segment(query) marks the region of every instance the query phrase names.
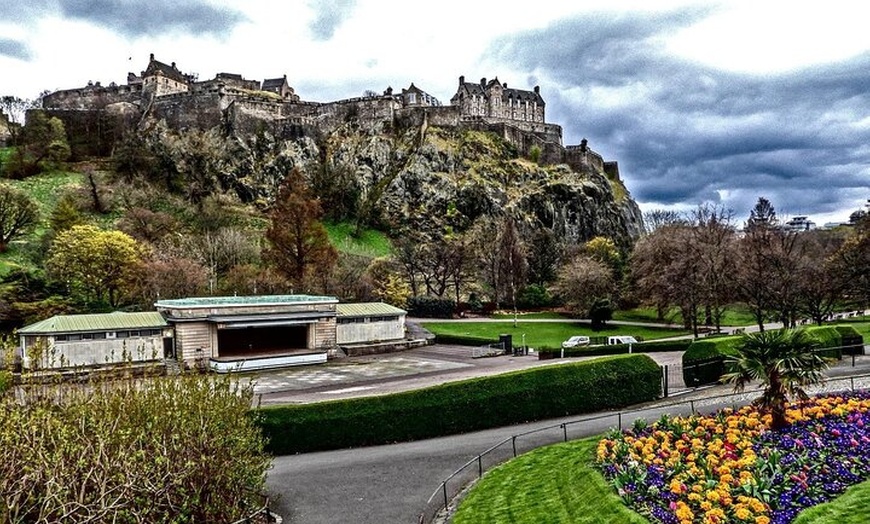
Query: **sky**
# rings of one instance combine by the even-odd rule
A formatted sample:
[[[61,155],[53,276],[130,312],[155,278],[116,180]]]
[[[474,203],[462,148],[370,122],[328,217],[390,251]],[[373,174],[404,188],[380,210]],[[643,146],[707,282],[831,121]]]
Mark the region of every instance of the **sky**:
[[[607,0],[514,2],[441,0],[408,3],[379,0],[134,0],[0,0],[0,94],[34,98],[41,92],[82,87],[90,81],[126,83],[127,72],[142,73],[150,54],[206,81],[222,71],[258,80],[285,75],[303,100],[324,101],[361,96],[365,91],[407,87],[411,82],[448,104],[462,74],[470,81],[495,78],[519,90],[540,86],[548,122],[562,125],[564,145],[578,144],[583,138],[607,160],[616,160],[628,190],[644,211],[663,209],[689,212],[700,204],[713,204],[732,211],[739,226],[760,196],[771,201],[781,219],[805,214],[818,224],[844,221],[870,199],[870,75],[870,3],[856,1],[751,1]]]

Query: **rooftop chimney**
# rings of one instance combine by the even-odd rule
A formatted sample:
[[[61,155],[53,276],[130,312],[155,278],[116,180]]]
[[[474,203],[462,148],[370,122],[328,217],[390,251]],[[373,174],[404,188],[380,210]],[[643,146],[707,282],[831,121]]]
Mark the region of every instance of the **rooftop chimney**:
[[[459,77],[459,84],[461,87],[464,83],[464,79],[465,79],[464,75],[460,76]]]
[[[149,59],[150,61],[154,61],[155,57],[154,59],[154,54],[152,53],[150,53],[150,57]]]
[[[538,85],[534,86],[534,91],[536,94],[540,94],[540,86],[536,86]]]
[[[485,86],[486,84],[486,79],[487,78],[483,77],[480,82],[481,86]]]

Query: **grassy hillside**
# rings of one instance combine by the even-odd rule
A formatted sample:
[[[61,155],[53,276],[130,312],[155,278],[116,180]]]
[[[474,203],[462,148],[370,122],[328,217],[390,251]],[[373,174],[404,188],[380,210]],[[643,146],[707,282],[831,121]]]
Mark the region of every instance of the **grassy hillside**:
[[[334,224],[325,224],[331,243],[340,251],[350,254],[369,257],[379,257],[391,255],[392,247],[390,242],[386,235],[382,232],[370,229],[364,229],[361,235],[357,237],[353,235],[356,227],[350,223],[336,223]]]

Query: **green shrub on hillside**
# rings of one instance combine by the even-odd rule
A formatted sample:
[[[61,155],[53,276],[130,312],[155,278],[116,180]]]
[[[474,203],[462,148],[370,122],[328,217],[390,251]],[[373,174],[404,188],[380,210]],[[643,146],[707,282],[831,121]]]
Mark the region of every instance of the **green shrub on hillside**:
[[[660,367],[646,355],[627,355],[555,366],[550,366],[500,375],[450,383],[428,388],[389,395],[292,406],[270,407],[259,410],[261,427],[269,440],[268,450],[276,454],[283,454],[379,444],[428,438],[489,428],[529,421],[620,407],[656,399],[660,393]]]

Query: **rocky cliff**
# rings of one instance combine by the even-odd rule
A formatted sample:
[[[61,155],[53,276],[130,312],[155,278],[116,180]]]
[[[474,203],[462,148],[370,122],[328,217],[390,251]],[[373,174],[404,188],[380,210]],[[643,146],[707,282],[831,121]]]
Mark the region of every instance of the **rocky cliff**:
[[[548,228],[568,244],[582,243],[596,236],[606,236],[625,248],[640,234],[643,225],[640,211],[619,178],[591,168],[578,173],[566,164],[543,165],[520,155],[512,145],[494,133],[457,128],[420,127],[403,130],[363,129],[350,123],[316,139],[303,139],[287,150],[293,162],[307,172],[344,173],[342,190],[357,194],[357,210],[368,221],[396,234],[408,229],[436,232],[448,226],[457,230],[466,229],[480,216],[510,213],[528,230]],[[245,189],[267,199],[271,197],[261,191],[272,183]]]

